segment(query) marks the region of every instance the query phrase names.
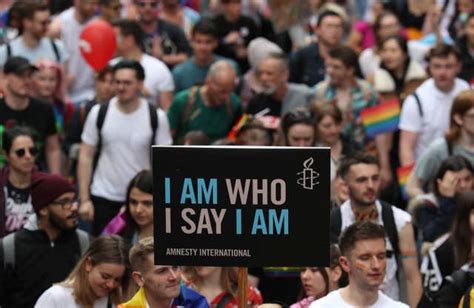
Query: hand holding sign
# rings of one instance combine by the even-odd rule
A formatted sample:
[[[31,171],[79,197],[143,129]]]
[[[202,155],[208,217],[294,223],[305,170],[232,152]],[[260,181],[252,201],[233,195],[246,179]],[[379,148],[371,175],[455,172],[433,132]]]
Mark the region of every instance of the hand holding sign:
[[[95,20],[88,24],[81,33],[79,47],[82,55],[88,64],[97,72],[106,66],[114,54],[116,47],[116,39],[114,30],[107,22],[100,20]]]

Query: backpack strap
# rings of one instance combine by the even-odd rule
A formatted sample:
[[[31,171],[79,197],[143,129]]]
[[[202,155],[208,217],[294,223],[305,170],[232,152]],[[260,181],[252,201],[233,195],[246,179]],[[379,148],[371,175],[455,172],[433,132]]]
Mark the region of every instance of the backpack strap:
[[[155,142],[156,137],[156,133],[158,126],[158,119],[157,110],[155,106],[149,103],[148,104],[150,116],[150,123],[152,131],[152,135],[150,143],[150,147],[151,146],[156,143]]]
[[[86,106],[87,102],[81,102],[79,105],[79,119],[81,126],[83,126],[86,119],[87,113]]]
[[[421,101],[417,93],[415,92],[414,91],[413,96],[417,105],[420,116],[421,117],[425,116],[424,115],[423,109],[421,103]]]
[[[93,169],[94,171],[96,167],[98,162],[101,150],[102,144],[102,138],[101,129],[102,129],[109,106],[109,103],[103,103],[105,104],[101,104],[99,110],[96,125],[98,133],[98,140],[94,159],[93,164]]]
[[[331,211],[330,218],[330,242],[334,244],[337,244],[339,240],[339,236],[341,232],[342,224],[342,215],[340,207],[338,207]]]
[[[89,237],[87,233],[79,229],[76,229],[76,232],[78,239],[80,247],[81,257],[86,252],[89,247],[90,243],[90,241]]]
[[[196,99],[197,92],[199,91],[200,87],[196,86],[192,86],[194,87],[191,87],[188,93],[188,98],[185,106],[181,114],[181,127],[184,128],[186,123],[189,119],[191,115],[193,107],[194,107]]]
[[[15,266],[15,233],[11,233],[6,236],[2,239],[3,261],[4,265],[4,269],[6,269],[9,267],[13,269]]]
[[[60,63],[61,57],[57,46],[55,42],[54,43],[54,39],[51,38],[50,40],[52,48],[54,52],[57,62]]]
[[[453,146],[452,142],[450,142],[445,136],[445,141],[447,146],[448,156],[452,156],[453,154]]]
[[[381,215],[385,230],[392,246],[396,257],[400,255],[399,246],[399,239],[395,221],[394,216],[392,205],[389,204],[383,201],[381,201],[382,209]]]
[[[12,55],[12,52],[10,43],[7,43],[6,46],[6,57],[7,61]]]

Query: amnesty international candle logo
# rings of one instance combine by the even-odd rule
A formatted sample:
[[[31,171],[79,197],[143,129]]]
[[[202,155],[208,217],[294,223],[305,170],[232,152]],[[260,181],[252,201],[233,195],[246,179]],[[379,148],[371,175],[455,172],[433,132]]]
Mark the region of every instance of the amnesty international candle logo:
[[[307,148],[211,147],[181,147],[153,146],[154,197],[154,236],[157,243],[155,257],[157,264],[226,266],[326,266],[329,258],[329,180],[330,154],[328,148]],[[314,249],[307,249],[298,254],[302,240],[310,236]]]
[[[301,177],[297,179],[297,183],[303,187],[305,189],[312,190],[320,182],[316,180],[320,177],[320,174],[311,168],[314,162],[314,158],[309,158],[304,161],[303,164],[304,169],[300,172],[297,174]]]

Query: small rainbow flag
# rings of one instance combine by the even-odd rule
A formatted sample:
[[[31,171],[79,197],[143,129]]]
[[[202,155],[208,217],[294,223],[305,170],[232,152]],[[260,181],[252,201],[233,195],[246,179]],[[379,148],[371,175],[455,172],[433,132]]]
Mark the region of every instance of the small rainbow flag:
[[[238,121],[232,128],[229,132],[227,136],[227,139],[231,141],[235,141],[237,134],[240,130],[252,117],[250,114],[245,113],[244,112]]]
[[[397,168],[397,175],[401,193],[404,199],[407,200],[409,199],[408,195],[406,192],[405,187],[409,176],[414,168],[414,164],[411,164],[406,166]]]
[[[367,136],[369,137],[373,137],[379,134],[388,132],[392,132],[397,130],[400,116],[400,103],[398,99],[393,99],[382,102],[381,104],[371,107],[366,108],[361,111],[361,115],[362,121],[365,127]]]

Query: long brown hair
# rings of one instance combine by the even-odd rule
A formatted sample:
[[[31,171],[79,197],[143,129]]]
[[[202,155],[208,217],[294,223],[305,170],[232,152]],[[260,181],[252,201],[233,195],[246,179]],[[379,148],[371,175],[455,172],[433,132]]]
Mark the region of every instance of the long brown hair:
[[[447,141],[451,143],[456,141],[460,137],[461,133],[461,127],[455,120],[456,115],[461,117],[471,109],[474,108],[474,90],[470,89],[471,90],[465,90],[458,94],[454,100],[453,105],[451,110],[450,121],[450,127],[448,132],[446,136]]]
[[[237,294],[238,272],[237,267],[222,267],[221,270],[220,284],[224,291],[231,294],[235,297]],[[202,279],[197,272],[196,267],[184,267],[183,272],[188,280],[195,285],[199,287],[201,285]]]
[[[126,288],[129,281],[128,249],[124,241],[120,236],[114,235],[110,235],[108,236],[100,237],[93,241],[88,249],[76,266],[67,278],[61,285],[68,288],[72,288],[75,300],[78,304],[89,307],[93,305],[96,297],[88,281],[88,274],[86,270],[86,262],[90,261],[93,266],[103,263],[111,263],[124,265],[126,269],[123,277],[122,278],[122,285],[111,292],[110,297],[114,304],[119,304],[121,301],[122,289]]]
[[[472,233],[470,225],[470,214],[474,207],[474,191],[472,191],[459,195],[456,199],[455,211],[451,235],[452,241],[453,241],[455,261],[455,268],[459,268],[467,262],[471,256],[472,244],[471,237],[472,239]]]

